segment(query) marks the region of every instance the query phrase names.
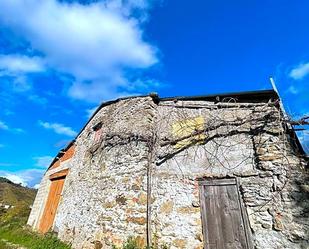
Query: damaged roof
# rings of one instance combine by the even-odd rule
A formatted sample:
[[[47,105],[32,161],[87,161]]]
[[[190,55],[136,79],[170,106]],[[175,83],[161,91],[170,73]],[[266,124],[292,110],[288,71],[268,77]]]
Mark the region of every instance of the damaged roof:
[[[193,96],[184,96],[166,97],[160,98],[157,93],[151,93],[148,95],[142,95],[125,97],[101,103],[101,104],[92,115],[84,126],[76,136],[76,138],[79,136],[92,119],[102,108],[120,101],[130,99],[144,97],[152,97],[155,103],[159,103],[163,101],[175,101],[179,100],[184,101],[208,101],[217,102],[224,101],[225,98],[231,98],[235,99],[240,103],[248,102],[250,103],[267,102],[270,100],[274,101],[279,99],[277,92],[272,89],[267,90],[247,91],[240,92],[236,92],[216,94],[203,95]],[[50,168],[68,149],[74,144],[76,139],[74,139],[63,149],[59,151],[59,152],[51,163],[49,167]],[[306,155],[297,137],[295,131],[292,130],[292,134],[295,134],[292,138],[296,138],[296,144],[299,149],[303,155]]]

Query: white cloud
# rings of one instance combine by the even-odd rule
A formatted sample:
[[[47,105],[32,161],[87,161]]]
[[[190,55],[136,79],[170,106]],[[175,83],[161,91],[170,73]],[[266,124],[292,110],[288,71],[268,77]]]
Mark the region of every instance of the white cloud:
[[[4,111],[4,115],[8,116],[13,115],[16,113],[8,109],[5,110]]]
[[[22,55],[14,54],[11,55],[0,55],[0,72],[3,71],[7,72],[8,74],[15,73],[31,73],[40,72],[44,71],[44,66],[41,58],[37,57],[30,57]]]
[[[51,156],[38,156],[40,157],[36,157],[32,158],[35,160],[35,166],[43,168],[47,168],[50,164],[54,158]]]
[[[45,105],[49,102],[48,101],[46,98],[38,96],[39,95],[34,94],[33,95],[29,95],[28,99],[34,103],[37,104],[41,105]]]
[[[17,54],[1,55],[0,53],[0,77],[5,76],[10,77],[10,85],[14,91],[19,92],[25,92],[31,89],[32,85],[31,80],[26,75],[30,73],[35,73],[44,72],[45,68],[42,58],[36,57],[30,57],[23,55]],[[1,13],[0,16],[1,19]]]
[[[25,131],[21,128],[14,128],[11,130],[15,133],[25,133]]]
[[[0,176],[4,177],[8,179],[17,184],[22,184],[20,185],[25,186],[32,187],[39,183],[45,171],[46,170],[32,168],[34,169],[29,169],[15,172],[7,171],[0,170]]]
[[[295,94],[299,93],[299,90],[294,86],[290,86],[287,90],[288,93]]]
[[[21,184],[23,186],[27,186],[27,182],[20,176],[15,174],[9,173],[5,173],[1,174],[0,172],[0,176],[4,177],[8,179],[14,183],[19,184]]]
[[[35,189],[39,189],[40,184],[38,183],[34,185],[33,188]]]
[[[39,157],[34,157],[33,160],[35,160],[35,164],[34,165],[41,168],[47,168],[50,164],[54,158],[51,156],[37,156]]]
[[[9,131],[15,133],[21,133],[25,132],[23,129],[19,128],[12,128],[8,126],[5,122],[0,120],[0,131],[1,129],[4,130]]]
[[[5,130],[9,130],[9,129],[8,125],[4,122],[0,120],[0,129]]]
[[[51,123],[47,122],[39,121],[39,125],[46,129],[49,129],[54,131],[55,133],[70,136],[76,136],[77,134],[76,130],[75,132],[71,127],[64,126],[63,124],[57,123]]]
[[[74,82],[70,89],[69,90],[68,94],[72,97],[78,99],[85,100],[85,99],[90,102],[97,103],[101,102],[103,100],[108,100],[131,95],[135,95],[134,93],[126,92],[119,91],[117,85],[113,85],[114,81],[118,81],[115,77],[112,82],[112,80],[108,81],[103,81],[107,83],[106,84],[102,84],[102,82],[97,81],[89,82],[91,83],[78,82]],[[119,79],[118,83],[123,80],[124,79]]]
[[[31,78],[29,77],[24,73],[18,72],[20,73],[15,73],[3,70],[2,72],[0,68],[0,80],[2,81],[3,85],[7,85],[9,87],[5,90],[8,92],[7,95],[11,94],[9,92],[15,92],[19,93],[26,92],[32,89],[32,85]],[[5,77],[7,78],[2,78]]]
[[[58,148],[62,148],[67,146],[71,141],[72,140],[63,140],[65,139],[58,141],[54,144],[54,147]]]
[[[96,102],[119,95],[119,88],[124,89],[130,84],[126,74],[130,69],[143,69],[148,68],[157,63],[156,48],[144,41],[141,24],[146,18],[150,0],[136,0],[122,1],[118,0],[96,1],[84,5],[79,3],[67,3],[54,0],[39,1],[35,0],[5,0],[0,2],[0,24],[13,30],[30,42],[33,49],[41,52],[45,56],[40,60],[45,62],[47,66],[56,70],[73,76],[77,82],[68,90],[69,97]],[[40,70],[39,64],[33,62],[27,68],[21,63],[12,63],[11,68],[20,70],[24,69]]]
[[[300,64],[290,71],[289,76],[295,80],[300,80],[307,76],[308,74],[309,76],[309,63],[304,63]]]
[[[96,110],[97,110],[98,106],[95,106],[95,107],[88,109],[86,109],[86,116],[88,119],[93,115]]]
[[[19,74],[15,74],[17,75],[12,75],[12,79],[11,81],[13,88],[14,91],[17,92],[24,92],[28,91],[32,88],[32,84],[28,77],[25,75]]]

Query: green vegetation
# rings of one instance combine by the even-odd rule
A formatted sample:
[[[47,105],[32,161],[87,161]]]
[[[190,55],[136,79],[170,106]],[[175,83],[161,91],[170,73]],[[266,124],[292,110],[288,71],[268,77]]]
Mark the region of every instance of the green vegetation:
[[[11,246],[5,242],[1,240],[0,241],[0,249],[15,249],[13,248],[15,247]]]
[[[19,185],[15,184],[4,178],[0,178],[0,203],[12,206],[15,206],[8,209],[0,206],[0,249],[15,249],[19,248],[32,249],[69,249],[70,247],[57,239],[55,235],[51,233],[43,235],[33,232],[30,228],[25,225],[30,212],[30,206],[33,202],[36,192],[34,189],[26,188]]]
[[[23,203],[30,206],[32,204],[36,194],[36,190],[31,188],[23,187],[19,184],[15,184],[7,179],[2,177],[0,177],[0,203],[4,204],[8,204],[14,206],[18,205],[21,203]]]
[[[24,187],[18,184],[15,184],[6,178],[0,177],[0,224],[10,221],[14,219],[18,219],[25,224],[30,212],[30,207],[34,200],[36,194],[36,190],[30,188]],[[5,208],[5,205],[9,205],[9,208]]]
[[[113,246],[113,249],[168,249],[170,248],[166,245],[157,246],[153,246],[149,248],[150,247],[141,247],[140,244],[136,238],[130,237],[123,245],[121,248],[119,248],[115,246]]]
[[[7,248],[11,248],[10,245],[16,245],[31,249],[69,249],[70,247],[57,239],[53,234],[41,235],[36,233],[32,231],[28,228],[23,227],[20,222],[9,221],[9,223],[1,224],[0,233],[0,238],[2,242],[5,242]]]

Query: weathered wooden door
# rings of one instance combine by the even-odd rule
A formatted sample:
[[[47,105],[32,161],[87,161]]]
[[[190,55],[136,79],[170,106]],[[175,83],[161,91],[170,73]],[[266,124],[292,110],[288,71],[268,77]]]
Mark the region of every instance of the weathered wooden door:
[[[247,220],[247,214],[243,208],[238,190],[236,179],[213,179],[200,182],[200,192],[201,210],[203,227],[204,249],[251,249],[250,233]]]
[[[44,233],[48,232],[51,228],[53,224],[60,199],[65,179],[65,175],[63,176],[62,174],[62,176],[52,179],[51,180],[50,190],[49,193],[42,218],[39,227],[39,231],[43,233]]]

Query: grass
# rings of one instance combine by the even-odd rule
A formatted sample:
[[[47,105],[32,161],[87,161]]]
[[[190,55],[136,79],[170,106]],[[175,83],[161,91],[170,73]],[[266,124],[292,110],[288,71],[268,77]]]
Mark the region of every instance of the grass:
[[[21,246],[30,249],[69,249],[71,247],[58,240],[54,234],[50,234],[42,235],[34,232],[27,228],[18,220],[11,220],[10,222],[2,223],[0,229],[0,238],[2,244],[4,240],[12,244]],[[2,249],[2,245],[0,244],[0,248]],[[6,247],[9,248],[11,247]]]
[[[8,180],[0,177],[0,203],[8,204],[15,207],[6,209],[0,207],[0,249],[15,249],[19,248],[32,249],[70,249],[71,247],[58,240],[54,234],[41,235],[31,230],[26,224],[30,211],[30,206],[33,202],[36,192],[35,190],[23,187]]]
[[[19,205],[20,202],[24,202],[26,204],[30,206],[33,202],[34,198],[36,194],[36,190],[30,188],[24,187],[20,186],[22,185],[15,184],[8,180],[4,178],[0,177],[0,203],[12,205],[14,206]]]
[[[30,208],[26,205],[22,204],[12,208],[8,209],[5,213],[0,214],[0,249],[12,249],[22,247],[28,249],[70,249],[71,247],[65,244],[58,239],[55,235],[50,233],[45,235],[38,234],[26,226],[27,217],[29,216]]]
[[[15,249],[13,248],[15,247],[11,246],[5,242],[1,240],[0,241],[0,249]]]

